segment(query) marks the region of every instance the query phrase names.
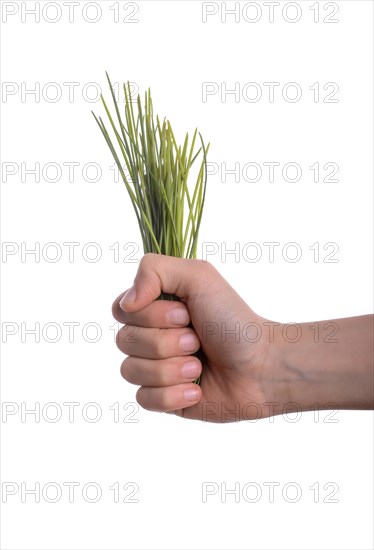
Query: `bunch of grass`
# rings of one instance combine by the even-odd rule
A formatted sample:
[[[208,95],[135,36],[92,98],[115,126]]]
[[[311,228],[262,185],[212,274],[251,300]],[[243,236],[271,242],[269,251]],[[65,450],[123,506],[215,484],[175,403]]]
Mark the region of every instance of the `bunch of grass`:
[[[131,200],[140,229],[144,253],[150,252],[183,258],[196,258],[199,231],[205,199],[207,176],[207,155],[210,143],[205,147],[201,134],[195,129],[190,146],[188,132],[182,146],[178,145],[169,120],[164,118],[162,125],[157,115],[154,119],[150,88],[145,92],[144,108],[138,93],[135,110],[132,100],[130,82],[123,85],[124,97],[124,114],[120,112],[109,76],[106,74],[116,113],[115,122],[102,95],[101,99],[115,137],[113,142],[101,117],[97,117],[92,113],[103,135],[114,158]],[[193,188],[189,190],[188,179],[191,168],[200,154],[201,160]],[[162,293],[158,299],[179,300],[176,296]],[[202,144],[195,153],[197,133]],[[203,353],[200,349],[196,355],[203,361]],[[195,382],[200,384],[200,376]]]

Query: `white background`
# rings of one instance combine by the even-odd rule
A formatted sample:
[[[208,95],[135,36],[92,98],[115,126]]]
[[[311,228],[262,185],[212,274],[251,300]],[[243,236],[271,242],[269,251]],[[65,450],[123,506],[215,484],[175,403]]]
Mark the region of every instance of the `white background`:
[[[179,141],[197,126],[211,146],[209,160],[221,169],[210,176],[200,242],[216,242],[218,252],[208,258],[258,314],[280,322],[302,322],[372,313],[372,34],[373,4],[369,1],[319,2],[319,22],[313,22],[317,3],[299,1],[300,21],[290,23],[297,13],[280,1],[271,24],[266,3],[257,2],[260,20],[251,24],[244,19],[254,18],[254,8],[221,22],[222,9],[202,23],[202,2],[137,1],[136,23],[121,22],[133,10],[123,2],[117,3],[121,20],[115,23],[114,1],[96,3],[100,10],[81,1],[71,23],[67,7],[60,1],[61,21],[50,23],[57,13],[53,5],[39,23],[22,11],[36,2],[2,2],[2,241],[7,244],[2,256],[3,288],[1,299],[3,330],[14,329],[2,351],[2,399],[15,414],[2,417],[2,482],[12,482],[20,489],[2,505],[1,547],[5,549],[227,549],[372,549],[372,439],[373,417],[371,412],[304,413],[295,423],[295,417],[279,416],[272,420],[213,425],[135,409],[135,388],[120,378],[119,367],[123,357],[115,345],[111,303],[117,295],[131,285],[138,265],[127,261],[122,246],[132,242],[140,247],[140,236],[124,185],[114,181],[111,156],[90,111],[105,116],[101,104],[94,99],[98,85],[110,101],[105,69],[114,82],[135,81],[142,95],[150,85],[156,113],[171,120]],[[21,501],[21,485],[56,483],[64,490],[59,503],[37,502],[32,495]],[[230,167],[256,161],[264,170],[258,183],[229,175],[222,183],[221,162]],[[36,183],[35,176],[21,172],[37,164],[59,163],[62,178],[52,183],[53,168]],[[136,502],[114,502],[113,484],[137,483]],[[34,336],[23,332],[38,323],[41,331],[49,323],[61,325],[61,339],[55,343],[47,342],[56,334],[52,330],[36,344]],[[91,481],[99,484],[103,494],[97,503],[89,503],[82,497],[82,487]],[[285,181],[280,169],[289,162],[299,163],[303,176],[296,182]],[[303,96],[295,103],[282,98],[282,88],[289,82],[298,82]],[[247,101],[241,92],[248,82],[258,82],[263,93],[258,102]],[[303,254],[297,263],[281,256],[284,244],[297,242]],[[251,262],[241,253],[248,242],[258,243],[263,253],[259,262]],[[83,177],[84,165],[98,162],[102,171],[99,181],[91,182]],[[249,502],[241,490],[252,481],[262,489],[258,502]],[[281,493],[287,483],[296,483],[302,492],[299,500],[293,503]],[[337,183],[323,182],[327,162],[338,164]],[[82,416],[93,401],[103,414],[96,423]],[[34,408],[38,402],[44,413],[38,423],[30,413],[22,421],[21,408]],[[335,103],[324,103],[328,81],[339,85]],[[216,82],[219,92],[202,100],[203,82]],[[338,244],[337,262],[324,262],[329,242]],[[202,486],[208,481],[220,490],[202,503]],[[264,162],[280,162],[274,182],[270,183]],[[332,490],[322,488],[328,482],[338,485],[337,502],[323,502]],[[74,503],[69,503],[65,482],[79,482]],[[84,337],[86,323],[98,323],[101,337],[93,344],[94,330]],[[53,401],[63,411],[60,421],[50,422],[55,410],[43,408]],[[240,97],[220,95],[225,83],[230,90],[239,82]],[[224,487],[232,488],[239,483],[240,494],[223,501]],[[36,247],[41,246],[40,262],[31,254],[22,257],[21,249]],[[264,242],[280,242],[272,263]],[[94,257],[95,249],[84,246],[93,242],[102,254],[98,262],[89,262],[85,253]],[[58,262],[49,261],[57,250],[43,246],[56,242],[63,255]],[[309,166],[319,162],[322,177],[316,184]],[[66,402],[76,402],[74,422],[69,422]],[[67,163],[78,162],[73,183],[69,181]],[[78,242],[73,261],[69,263],[67,243]],[[77,322],[73,343],[69,342],[67,322]],[[269,498],[267,482],[278,482],[273,503]],[[278,82],[272,103],[265,82]],[[316,103],[310,86],[318,81],[321,95]],[[113,243],[121,243],[120,261],[114,261]],[[312,484],[320,484],[319,502],[313,502]],[[315,263],[310,246],[319,242],[320,256]],[[239,257],[221,254],[225,247],[239,250]],[[338,23],[323,22],[333,10]],[[40,94],[21,94],[40,84]],[[4,176],[10,165],[17,168],[17,174]],[[119,404],[119,423],[110,407]],[[76,83],[72,98],[66,83]],[[61,90],[60,100],[53,102],[55,91]],[[18,11],[5,20],[5,10]],[[120,493],[121,501],[131,489]]]

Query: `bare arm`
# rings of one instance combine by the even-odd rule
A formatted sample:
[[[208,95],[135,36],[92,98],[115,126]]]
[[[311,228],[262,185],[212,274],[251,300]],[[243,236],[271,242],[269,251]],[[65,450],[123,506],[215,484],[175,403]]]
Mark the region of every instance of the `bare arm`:
[[[269,346],[272,368],[272,374],[268,380],[269,396],[271,400],[285,403],[295,402],[304,410],[313,410],[317,405],[321,408],[332,408],[349,409],[374,409],[373,324],[373,314],[347,318],[337,319],[315,323],[304,323],[299,325],[299,331],[295,329],[288,339],[284,337],[284,325],[275,330],[274,346]],[[294,342],[286,341],[290,339],[298,340]]]

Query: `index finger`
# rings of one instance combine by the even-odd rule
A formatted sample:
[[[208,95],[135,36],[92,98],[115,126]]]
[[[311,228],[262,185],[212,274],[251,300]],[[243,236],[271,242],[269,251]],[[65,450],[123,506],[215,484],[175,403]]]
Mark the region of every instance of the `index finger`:
[[[182,302],[167,300],[155,300],[140,310],[133,312],[125,312],[118,304],[125,293],[121,293],[114,302],[112,308],[113,317],[119,322],[123,324],[134,325],[149,328],[171,328],[187,326],[190,322],[190,316],[187,308]]]

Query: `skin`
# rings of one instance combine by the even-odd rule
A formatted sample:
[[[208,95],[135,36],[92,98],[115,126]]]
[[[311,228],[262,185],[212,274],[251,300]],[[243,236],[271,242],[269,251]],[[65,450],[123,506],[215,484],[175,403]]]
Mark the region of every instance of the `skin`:
[[[368,315],[288,326],[265,319],[254,312],[209,262],[198,260],[182,259],[156,254],[147,254],[141,259],[133,287],[118,297],[113,304],[113,315],[123,326],[117,335],[117,346],[127,356],[121,366],[121,374],[126,381],[139,386],[136,396],[138,403],[147,410],[172,413],[185,418],[216,422],[226,422],[262,418],[288,412],[322,409],[374,409],[373,362],[373,315]],[[202,346],[205,355],[201,385],[194,384],[202,369],[201,362],[193,355]],[[156,300],[161,292],[177,295],[181,301]],[[193,369],[188,372],[182,367],[187,363]],[[183,335],[188,337],[184,348],[181,339]]]

